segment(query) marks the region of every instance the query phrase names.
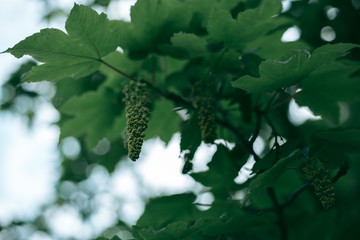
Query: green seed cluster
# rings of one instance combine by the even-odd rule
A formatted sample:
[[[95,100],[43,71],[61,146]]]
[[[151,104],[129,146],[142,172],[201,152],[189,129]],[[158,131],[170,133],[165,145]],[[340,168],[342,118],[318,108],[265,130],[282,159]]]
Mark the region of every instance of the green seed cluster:
[[[145,131],[148,125],[150,109],[147,107],[149,103],[149,97],[146,91],[146,83],[140,82],[130,81],[130,84],[125,87],[123,91],[125,95],[124,100],[126,107],[126,113],[127,123],[126,132],[128,149],[128,153],[131,160],[136,161],[139,157],[141,149],[145,135]]]
[[[215,139],[215,130],[216,123],[215,112],[216,108],[215,104],[216,104],[214,93],[210,87],[200,81],[193,85],[193,97],[192,99],[194,108],[197,110],[198,122],[200,127],[202,139],[205,143],[213,143]]]
[[[311,159],[303,168],[303,173],[305,178],[309,181],[314,192],[324,209],[327,209],[334,205],[335,201],[335,191],[330,178],[329,172],[325,167],[322,162],[318,159]]]

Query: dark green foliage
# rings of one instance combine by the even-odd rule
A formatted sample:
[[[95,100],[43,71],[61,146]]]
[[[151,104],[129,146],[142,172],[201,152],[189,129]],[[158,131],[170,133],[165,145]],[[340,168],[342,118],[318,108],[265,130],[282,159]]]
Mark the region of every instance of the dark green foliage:
[[[204,172],[191,173],[191,176],[198,182],[199,182],[205,186],[210,187],[212,192],[216,198],[225,199],[229,197],[237,188],[237,186],[234,181],[237,176],[240,166],[235,163],[231,161],[231,156],[230,152],[226,147],[222,145],[218,145],[217,148],[218,148],[210,163],[208,164],[209,170]],[[236,154],[236,157],[240,157],[240,154]],[[226,173],[226,175],[223,174]]]
[[[66,33],[55,29],[45,29],[27,38],[6,51],[18,58],[28,54],[44,64],[26,63],[5,86],[16,89],[16,94],[2,103],[2,108],[8,109],[19,95],[32,93],[24,91],[20,82],[50,81],[58,88],[52,103],[62,113],[58,124],[61,130],[60,138],[77,137],[82,150],[76,160],[64,159],[62,181],[82,182],[88,177],[87,172],[93,165],[103,165],[111,174],[126,153],[133,160],[138,159],[143,141],[158,137],[167,144],[178,131],[181,135],[180,154],[184,161],[183,172],[203,186],[202,192],[214,196],[213,203],[201,203],[194,192],[151,198],[147,203],[144,212],[135,225],[126,229],[137,240],[160,240],[177,239],[181,240],[258,239],[351,239],[359,235],[357,226],[360,210],[358,204],[360,185],[359,181],[360,105],[359,30],[355,27],[359,20],[357,1],[292,1],[289,11],[282,11],[279,0],[138,0],[131,10],[131,21],[111,20],[86,6],[75,5],[66,23]],[[217,150],[203,172],[193,172],[194,157],[202,141]],[[321,115],[321,119],[309,120],[302,124],[296,124],[289,116],[290,105],[294,102],[307,107],[316,115]],[[286,30],[297,25],[301,31],[300,40],[285,43],[280,40]],[[330,44],[321,38],[320,29],[329,25],[336,31],[336,37]],[[95,149],[105,141],[110,145],[108,152],[98,155]],[[339,14],[331,21],[325,13],[334,7],[338,8]],[[93,1],[93,4],[108,6],[110,1]],[[115,51],[120,46],[124,52]],[[200,206],[209,208],[199,211]],[[128,146],[127,152],[124,146],[125,141]]]

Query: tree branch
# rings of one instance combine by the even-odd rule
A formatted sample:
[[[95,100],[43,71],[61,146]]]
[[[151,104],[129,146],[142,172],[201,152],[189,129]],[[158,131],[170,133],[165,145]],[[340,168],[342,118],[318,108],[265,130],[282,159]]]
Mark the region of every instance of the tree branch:
[[[345,175],[346,175],[347,172],[349,167],[348,163],[344,162],[343,162],[340,167],[340,168],[335,176],[331,179],[332,183],[334,183],[338,181],[339,179],[340,178]]]
[[[261,160],[260,159],[260,158],[255,152],[253,148],[252,144],[249,144],[248,140],[239,132],[237,128],[233,126],[230,122],[217,118],[216,117],[216,122],[226,128],[233,132],[236,137],[241,141],[248,150],[251,155],[253,155],[255,161]]]
[[[261,127],[262,115],[261,111],[257,108],[256,107],[255,111],[257,118],[256,127],[254,131],[254,133],[251,138],[249,142],[249,143],[252,147],[253,149],[253,145],[260,132]]]
[[[283,207],[285,207],[289,205],[295,200],[298,195],[310,186],[310,182],[308,182],[306,183],[293,192],[290,196],[285,202],[280,205]]]
[[[275,127],[266,113],[263,113],[263,115],[268,124],[272,130],[272,133],[275,138],[275,140],[274,144],[272,148],[272,149],[276,148],[275,149],[276,162],[275,160],[276,163],[279,159],[280,157],[280,148],[279,150],[280,145],[278,141],[278,136],[284,143],[284,141],[281,135],[279,135]]]
[[[310,187],[310,182],[307,182],[301,186],[293,192],[287,200],[279,205],[282,209],[293,203],[296,198],[305,190]],[[242,208],[246,211],[247,211],[251,212],[257,215],[261,215],[265,212],[274,211],[276,211],[276,208],[272,207],[268,208],[257,209],[250,206],[247,206]],[[338,181],[342,176],[346,175],[348,168],[349,167],[347,163],[342,163],[342,164],[336,175],[332,178],[332,183],[334,183]]]
[[[179,105],[185,106],[186,107],[190,109],[194,109],[191,103],[183,98],[182,97],[170,92],[163,91],[155,86],[151,83],[145,80],[145,84],[152,90],[161,96],[165,97],[165,98],[170,100]],[[253,144],[248,142],[248,140],[239,132],[237,128],[232,125],[229,121],[216,118],[216,122],[226,128],[227,128],[233,132],[246,147],[251,155],[253,155],[255,161],[258,161],[260,158],[255,152],[253,149]],[[125,77],[131,80],[135,80],[136,82],[136,79],[101,59],[99,61],[108,67]],[[260,121],[257,125],[257,130],[259,133],[260,129],[261,123]],[[227,51],[222,51],[224,52],[220,55],[219,59],[223,58],[222,57],[226,52]]]
[[[296,98],[301,92],[302,91],[299,91],[292,95],[288,98],[274,105],[270,108],[272,110],[277,108],[281,106],[290,102],[291,100]]]
[[[227,48],[223,49],[223,50],[219,56],[216,60],[213,67],[213,71],[216,71],[216,69],[221,61],[225,54],[225,53],[230,49]]]

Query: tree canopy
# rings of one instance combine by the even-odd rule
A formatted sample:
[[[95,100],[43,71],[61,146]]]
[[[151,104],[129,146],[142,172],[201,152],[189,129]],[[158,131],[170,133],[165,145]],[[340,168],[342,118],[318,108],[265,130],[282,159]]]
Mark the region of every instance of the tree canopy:
[[[79,183],[88,177],[86,166],[103,165],[111,175],[120,161],[137,161],[144,141],[158,137],[167,144],[175,133],[181,134],[180,147],[184,163],[183,171],[204,187],[203,191],[213,194],[214,200],[210,205],[197,202],[195,193],[189,192],[151,198],[147,202],[145,210],[134,226],[128,226],[119,219],[120,230],[93,237],[100,240],[115,239],[159,240],[178,239],[200,240],[205,239],[351,239],[359,235],[358,220],[360,213],[359,200],[360,106],[360,34],[355,24],[360,22],[359,5],[356,1],[329,0],[292,2],[290,9],[283,9],[281,1],[267,0],[138,0],[131,10],[131,21],[109,20],[105,13],[99,13],[88,6],[75,4],[66,21],[66,32],[56,29],[43,29],[4,51],[18,58],[29,55],[35,60],[23,64],[6,84],[17,89],[16,94],[1,105],[2,109],[11,109],[17,96],[25,95],[36,99],[37,94],[22,88],[22,83],[46,81],[56,86],[56,95],[50,100],[61,115],[58,125],[61,131],[60,140],[74,136],[81,144],[81,154],[76,160],[70,160],[64,155],[62,161],[63,173],[60,181]],[[216,151],[208,165],[208,170],[196,173],[192,168],[194,155],[202,142],[216,147]],[[306,106],[321,119],[309,120],[302,124],[293,123],[289,116],[289,105],[294,101],[300,106]],[[301,32],[300,38],[291,42],[282,40],[285,31],[295,27]],[[251,173],[242,184],[234,181],[241,170],[252,162]],[[265,146],[260,152],[253,149],[256,139],[261,139]],[[109,146],[103,154],[96,154],[96,149],[105,142]],[[70,201],[59,194],[58,199],[63,202]],[[94,1],[106,6],[111,1]],[[74,161],[79,163],[75,172],[73,166]],[[208,206],[207,211],[198,208],[204,205]],[[49,231],[44,222],[42,231]]]

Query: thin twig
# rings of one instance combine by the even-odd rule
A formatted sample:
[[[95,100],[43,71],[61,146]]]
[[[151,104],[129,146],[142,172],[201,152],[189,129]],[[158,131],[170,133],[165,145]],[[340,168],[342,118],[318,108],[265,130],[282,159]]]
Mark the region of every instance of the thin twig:
[[[280,231],[280,235],[282,240],[286,240],[288,239],[287,234],[287,229],[285,220],[283,212],[283,207],[279,204],[277,199],[275,193],[274,189],[270,187],[271,188],[267,188],[268,193],[271,200],[274,206],[274,210],[276,213],[278,217],[278,222]]]
[[[302,91],[299,91],[292,95],[288,98],[272,106],[270,109],[271,110],[275,109],[281,106],[290,102],[291,100],[296,98],[301,92]]]
[[[194,203],[193,204],[193,205],[202,206],[208,207],[212,207],[214,205],[212,204],[196,203],[196,202]]]
[[[283,207],[285,207],[289,205],[295,200],[298,195],[310,186],[310,183],[308,182],[306,183],[293,192],[287,200],[280,205]]]
[[[216,60],[213,67],[213,72],[215,71],[219,64],[222,59],[227,51],[230,49],[226,48],[224,49],[223,50],[219,56]]]
[[[253,155],[255,161],[261,160],[260,159],[260,158],[255,152],[251,144],[249,144],[248,140],[240,133],[236,127],[231,124],[230,123],[230,122],[217,118],[216,117],[216,122],[224,127],[229,129],[229,130],[233,132],[233,133],[244,145],[248,150],[251,155]]]
[[[164,97],[180,105],[187,106],[185,107],[191,108],[193,108],[192,107],[191,103],[187,101],[183,98],[173,93],[163,91],[156,87],[151,83],[147,81],[144,81],[145,84],[152,90],[159,94],[159,95]],[[108,67],[130,80],[132,80],[136,81],[137,80],[119,69],[104,61],[100,59],[99,61]]]
[[[281,140],[284,141],[281,135],[279,135],[275,127],[270,119],[266,113],[263,113],[263,115],[268,124],[272,130],[273,135],[275,139],[274,145],[273,145],[272,149],[275,149],[275,155],[276,159],[275,163],[279,160],[280,156],[280,145],[278,141],[278,137],[280,137]]]
[[[337,182],[339,178],[345,175],[346,175],[347,172],[349,167],[348,163],[344,162],[341,165],[341,166],[336,175],[331,179],[332,183],[333,183]]]
[[[261,111],[257,108],[255,110],[257,117],[256,127],[254,131],[254,133],[251,138],[249,142],[249,143],[253,148],[253,145],[260,132],[262,119],[262,115]]]
[[[305,190],[310,187],[310,182],[307,182],[294,191],[286,201],[278,205],[281,206],[283,208],[287,207],[289,205]],[[343,163],[337,173],[332,179],[332,183],[334,183],[338,181],[342,176],[346,175],[348,169],[348,165],[347,163]],[[256,214],[256,215],[260,215],[264,213],[264,212],[273,211],[276,209],[272,208],[267,208],[259,209],[247,206],[248,207],[244,207],[243,209]]]
[[[277,90],[272,96],[267,104],[267,105],[263,112],[267,113],[267,111],[268,113],[271,107],[272,102],[273,102],[278,94]]]
[[[183,98],[182,97],[170,92],[163,91],[155,86],[151,83],[147,81],[145,81],[145,83],[150,89],[159,94],[159,95],[164,97],[168,99],[173,101],[175,103],[179,105],[185,106],[190,109],[194,108],[193,107],[191,103]]]

